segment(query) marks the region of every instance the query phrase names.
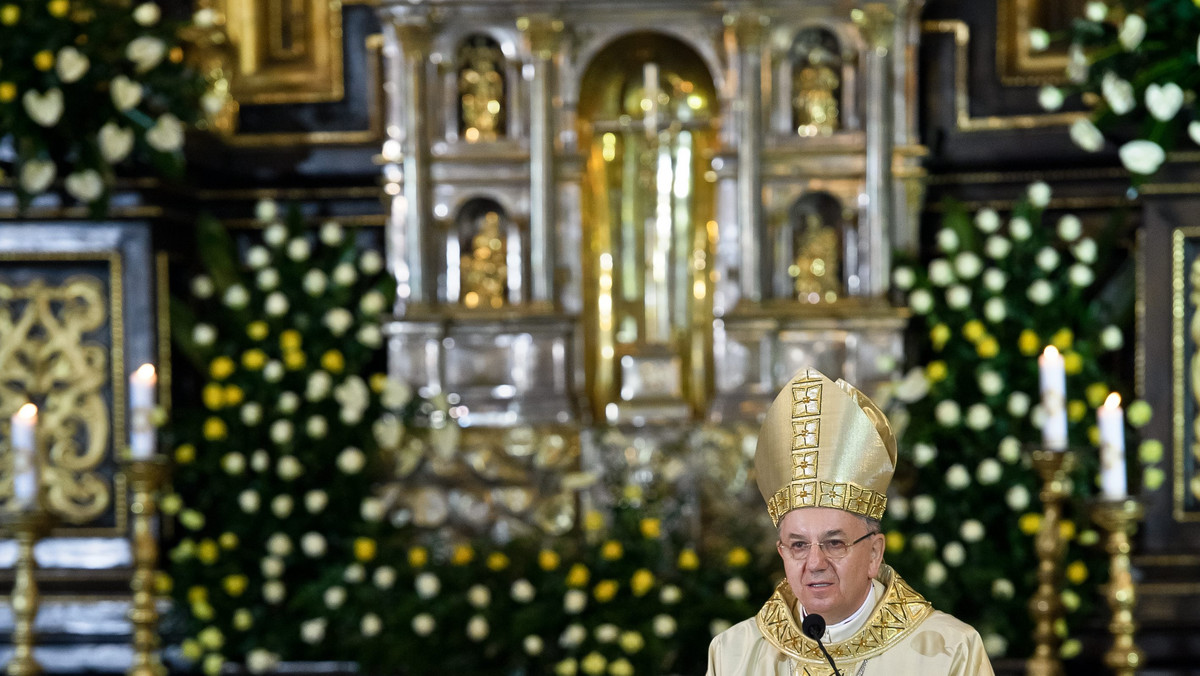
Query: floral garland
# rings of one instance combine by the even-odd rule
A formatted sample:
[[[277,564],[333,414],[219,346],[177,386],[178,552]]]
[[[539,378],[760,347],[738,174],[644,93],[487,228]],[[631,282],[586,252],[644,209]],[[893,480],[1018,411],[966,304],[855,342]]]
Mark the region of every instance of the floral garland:
[[[12,173],[21,206],[50,189],[57,178],[71,197],[92,207],[94,213],[103,213],[113,184],[114,167],[137,160],[151,164],[163,173],[176,174],[181,170],[184,127],[195,121],[205,83],[184,66],[182,49],[175,43],[174,25],[162,19],[160,7],[152,1],[135,5],[109,0],[0,0],[0,178]]]
[[[1034,536],[1039,529],[1038,481],[1029,463],[1024,444],[1038,439],[1041,420],[1036,356],[1050,343],[1064,355],[1067,375],[1069,436],[1080,450],[1098,446],[1094,410],[1112,390],[1130,392],[1111,375],[1126,332],[1119,324],[1121,305],[1108,302],[1097,279],[1112,280],[1129,267],[1117,259],[1113,232],[1089,236],[1076,216],[1064,213],[1054,226],[1044,222],[1051,189],[1039,181],[1014,205],[1007,224],[995,210],[983,209],[971,220],[961,208],[951,207],[936,234],[937,251],[928,262],[902,257],[893,272],[894,285],[905,292],[915,319],[919,364],[893,392],[903,405],[892,417],[901,432],[901,455],[887,517],[887,556],[932,603],[978,628],[992,657],[1029,654],[1031,625],[1026,605],[1036,586]],[[1062,524],[1061,537],[1068,545],[1063,601],[1070,623],[1089,616],[1106,560],[1079,504]],[[1093,495],[1098,463],[1095,453],[1079,452],[1074,484],[1076,501]],[[1150,406],[1138,400],[1128,407],[1128,422],[1135,427],[1147,423]],[[1148,439],[1139,446],[1143,461],[1161,461],[1162,443]],[[1149,490],[1162,485],[1162,469],[1150,466],[1139,474]],[[1079,640],[1071,639],[1062,646],[1065,658],[1079,653]]]

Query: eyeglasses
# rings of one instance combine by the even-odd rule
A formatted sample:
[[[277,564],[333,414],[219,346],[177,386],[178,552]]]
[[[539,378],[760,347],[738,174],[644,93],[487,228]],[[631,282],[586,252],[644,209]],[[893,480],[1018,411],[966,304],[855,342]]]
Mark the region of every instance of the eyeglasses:
[[[822,541],[816,543],[824,555],[830,559],[840,559],[847,556],[851,547],[878,533],[878,530],[867,533],[853,542],[848,543],[840,539],[833,539]],[[792,559],[798,561],[808,557],[812,543],[800,541],[796,541],[786,545],[781,542],[779,544],[782,550],[786,550]]]

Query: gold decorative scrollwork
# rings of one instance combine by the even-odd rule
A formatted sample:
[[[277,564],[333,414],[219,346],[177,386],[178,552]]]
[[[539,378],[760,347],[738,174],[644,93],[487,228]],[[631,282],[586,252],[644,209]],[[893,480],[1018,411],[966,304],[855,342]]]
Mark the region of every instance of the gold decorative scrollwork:
[[[38,278],[21,287],[0,283],[0,373],[6,374],[0,384],[0,410],[10,412],[31,398],[41,404],[41,423],[38,429],[38,447],[44,451],[42,481],[50,510],[68,523],[85,523],[103,514],[113,499],[109,480],[97,471],[107,455],[111,415],[104,393],[110,364],[107,348],[88,337],[110,321],[103,281],[90,275],[74,275],[55,286]],[[1,502],[11,498],[11,478],[6,477]]]

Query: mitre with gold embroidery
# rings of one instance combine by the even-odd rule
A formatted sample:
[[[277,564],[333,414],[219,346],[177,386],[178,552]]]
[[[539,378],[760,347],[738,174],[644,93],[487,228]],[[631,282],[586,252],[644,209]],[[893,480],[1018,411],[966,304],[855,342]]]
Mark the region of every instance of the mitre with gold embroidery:
[[[896,442],[885,415],[868,397],[843,380],[833,381],[814,369],[805,369],[795,374],[770,406],[759,434],[755,459],[758,486],[775,526],[791,510],[804,507],[833,507],[878,520],[884,515],[887,488],[895,469],[897,455]]]

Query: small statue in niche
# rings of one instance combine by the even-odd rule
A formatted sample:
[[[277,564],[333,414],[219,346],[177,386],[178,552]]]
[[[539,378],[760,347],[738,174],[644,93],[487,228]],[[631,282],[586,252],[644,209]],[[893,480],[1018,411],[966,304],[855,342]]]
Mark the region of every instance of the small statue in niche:
[[[812,303],[836,301],[840,291],[839,237],[835,228],[825,226],[819,213],[807,213],[804,218],[804,225],[796,232],[793,264],[789,268],[789,273],[793,278],[793,289],[797,300]]]
[[[502,308],[506,303],[507,270],[506,259],[506,245],[501,228],[500,214],[490,210],[478,220],[476,233],[472,239],[471,248],[460,257],[462,285],[461,303],[468,308]]]
[[[793,104],[797,133],[802,136],[830,135],[839,128],[838,92],[841,84],[841,79],[835,67],[833,56],[824,47],[815,47],[808,54],[803,67],[795,74]]]
[[[467,142],[494,141],[503,131],[504,91],[504,78],[498,68],[502,55],[499,47],[486,41],[479,44],[465,44],[460,51],[460,63],[464,64],[459,73],[458,86],[461,115],[461,130]]]

